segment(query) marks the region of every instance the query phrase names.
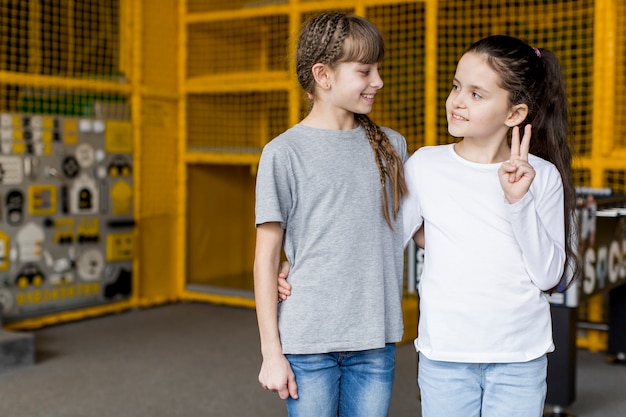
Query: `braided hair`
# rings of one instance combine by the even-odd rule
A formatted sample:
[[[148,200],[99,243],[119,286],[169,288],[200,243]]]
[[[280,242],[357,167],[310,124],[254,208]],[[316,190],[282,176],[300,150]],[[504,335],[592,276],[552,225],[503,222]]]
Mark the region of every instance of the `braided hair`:
[[[314,97],[316,83],[311,68],[319,62],[333,68],[341,62],[358,62],[368,64],[381,62],[385,53],[384,41],[380,32],[376,26],[364,18],[335,12],[326,12],[309,19],[300,33],[296,53],[296,71],[298,82],[309,97]],[[397,219],[402,198],[407,192],[403,169],[403,161],[383,130],[365,114],[355,114],[355,119],[364,129],[375,156],[375,161],[379,171],[382,194],[383,214],[388,226],[392,228],[391,217]],[[393,202],[391,208],[388,199],[387,183],[388,179],[392,188]]]

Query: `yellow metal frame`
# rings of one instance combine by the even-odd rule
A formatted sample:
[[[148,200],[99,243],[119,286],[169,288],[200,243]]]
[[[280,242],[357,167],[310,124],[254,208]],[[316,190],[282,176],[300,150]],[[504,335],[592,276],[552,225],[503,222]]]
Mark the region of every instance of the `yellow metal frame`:
[[[180,156],[177,171],[178,182],[179,186],[177,188],[179,206],[177,216],[177,228],[175,249],[176,269],[179,273],[176,279],[176,285],[177,295],[184,299],[186,298],[186,278],[187,274],[186,265],[186,214],[187,188],[186,190],[187,174],[187,157],[186,112],[186,98],[184,94],[181,94],[178,101],[179,112],[178,125],[179,126],[178,133],[179,137],[178,150]],[[185,1],[179,1],[179,28],[178,45],[187,45],[187,23],[188,15]],[[178,76],[180,89],[184,89],[186,81],[186,72],[187,52],[187,48],[180,48],[178,59]]]
[[[594,56],[593,67],[594,71],[593,82],[593,106],[594,112],[597,116],[593,118],[592,133],[592,153],[590,158],[585,158],[578,161],[581,167],[591,170],[592,187],[602,187],[602,172],[608,168],[614,167],[620,169],[625,168],[625,162],[626,150],[613,151],[613,146],[615,115],[615,73],[616,69],[615,46],[617,33],[616,22],[616,0],[596,0],[595,5],[594,26],[602,29],[594,32]]]
[[[282,71],[255,73],[255,80],[250,81],[250,74],[234,74],[187,79],[185,72],[187,60],[185,48],[181,48],[179,56],[179,77],[181,88],[179,122],[179,150],[181,157],[178,171],[180,179],[177,252],[178,277],[177,286],[181,299],[203,301],[244,306],[254,306],[253,301],[246,298],[200,293],[186,289],[185,255],[189,249],[185,241],[187,198],[185,185],[188,166],[194,164],[209,164],[250,165],[252,175],[256,172],[259,155],[188,151],[185,146],[186,140],[186,94],[248,90],[288,90],[290,124],[298,123],[300,116],[301,97],[295,74],[295,61],[290,57],[287,74]],[[438,14],[439,0],[403,0],[308,1],[291,0],[284,4],[263,6],[253,9],[231,10],[188,14],[184,2],[179,3],[180,23],[179,44],[186,45],[186,29],[188,24],[224,21],[262,16],[289,15],[289,49],[294,50],[301,17],[305,13],[331,9],[350,9],[359,15],[365,15],[367,7],[374,6],[416,3],[423,3],[425,7],[425,51],[424,72],[426,77],[424,116],[424,145],[436,145],[438,141],[437,121],[438,93],[437,89],[438,67]],[[594,9],[595,27],[603,27],[594,34],[593,101],[592,150],[589,156],[575,159],[573,168],[588,169],[591,173],[591,187],[603,187],[603,172],[608,169],[625,169],[626,149],[614,149],[615,95],[614,87],[616,66],[615,52],[616,32],[616,0],[597,0]]]
[[[251,298],[194,291],[187,288],[186,254],[189,249],[186,242],[187,218],[187,166],[195,164],[213,164],[250,165],[251,175],[255,174],[260,155],[256,154],[189,151],[186,146],[187,141],[186,116],[186,95],[196,93],[215,93],[237,91],[264,91],[279,90],[288,91],[289,103],[288,108],[290,125],[296,124],[300,120],[301,92],[297,82],[294,57],[290,55],[287,71],[276,71],[255,73],[253,78],[249,73],[187,78],[186,74],[187,54],[186,48],[181,48],[179,55],[179,79],[182,93],[179,100],[179,151],[181,156],[178,171],[180,185],[178,192],[179,209],[178,216],[178,229],[176,245],[177,281],[177,288],[181,299],[247,307],[254,307],[254,300]],[[289,49],[294,51],[302,14],[331,9],[352,9],[355,14],[365,16],[367,6],[393,5],[411,3],[426,3],[428,12],[427,29],[427,76],[436,77],[437,71],[436,64],[437,42],[436,35],[437,1],[368,0],[301,2],[297,0],[291,0],[286,4],[261,6],[257,8],[203,13],[188,13],[185,2],[179,2],[179,20],[180,24],[179,45],[187,45],[187,26],[193,23],[218,22],[262,16],[281,15],[289,15]],[[436,84],[430,82],[427,93],[427,99],[430,104],[437,102]],[[427,119],[434,125],[436,119],[435,105],[426,105]],[[436,144],[436,129],[425,129],[428,134],[427,143]],[[409,330],[409,337],[414,337]]]
[[[368,7],[407,4],[423,4],[425,16],[424,95],[424,145],[437,145],[438,90],[438,0],[332,0],[312,1],[290,0],[281,4],[269,4],[253,8],[197,13],[189,13],[186,0],[120,0],[120,66],[128,81],[121,82],[28,74],[0,70],[0,79],[3,83],[65,90],[85,90],[120,94],[130,96],[134,153],[134,215],[138,225],[134,234],[136,246],[133,267],[133,293],[128,300],[103,306],[86,308],[13,323],[8,328],[31,328],[58,322],[117,312],[127,309],[180,300],[200,301],[254,308],[253,298],[204,293],[187,289],[186,261],[189,250],[186,239],[188,226],[188,167],[193,166],[227,165],[237,167],[249,167],[251,176],[255,175],[259,153],[205,152],[188,149],[187,98],[190,94],[241,92],[252,91],[258,92],[279,91],[287,93],[288,121],[293,125],[300,119],[301,93],[296,80],[294,58],[290,57],[286,71],[261,70],[252,77],[247,73],[233,73],[189,78],[187,74],[188,54],[187,46],[189,25],[279,15],[288,17],[289,50],[294,50],[302,16],[317,11],[333,9],[348,9],[359,15],[365,15]],[[626,170],[626,149],[615,149],[616,97],[615,81],[618,62],[615,52],[619,36],[617,21],[617,0],[597,0],[594,4],[594,26],[602,29],[594,32],[592,148],[590,155],[574,160],[574,168],[590,170],[592,187],[603,187],[603,174],[607,169]],[[177,154],[172,166],[162,167],[175,175],[175,196],[177,203],[174,207],[156,207],[157,214],[146,213],[150,208],[149,197],[144,192],[144,185],[150,183],[151,165],[143,159],[142,146],[146,121],[144,111],[152,99],[174,103],[177,113],[167,133],[178,140],[175,146]],[[175,57],[176,87],[147,82],[148,76],[163,71],[159,66],[146,64],[150,51],[154,56],[156,32],[145,19],[148,12],[173,25],[171,35],[177,37],[177,53]],[[172,254],[172,275],[161,279],[155,285],[153,277],[148,276],[150,256],[156,245],[168,245],[167,252]],[[163,225],[173,228],[173,240],[164,242],[142,241],[142,237]],[[34,18],[27,35],[36,43],[39,22]],[[35,52],[29,65],[33,72],[42,61]],[[28,0],[33,8],[38,6],[38,0]],[[177,9],[171,14],[172,4]]]
[[[616,112],[616,79],[617,63],[615,53],[617,39],[616,0],[596,0],[594,11],[594,26],[602,29],[594,32],[593,91],[593,107],[594,113],[592,129],[592,145],[591,156],[574,161],[574,167],[588,169],[591,173],[591,187],[603,187],[603,172],[608,169],[626,169],[626,149],[615,149],[614,144]],[[577,336],[577,346],[592,351],[605,351],[608,346],[608,335],[606,331],[597,329],[588,329]],[[586,306],[587,315],[586,320],[592,322],[601,323],[604,319],[603,315],[604,305],[603,296],[599,294],[589,299]]]

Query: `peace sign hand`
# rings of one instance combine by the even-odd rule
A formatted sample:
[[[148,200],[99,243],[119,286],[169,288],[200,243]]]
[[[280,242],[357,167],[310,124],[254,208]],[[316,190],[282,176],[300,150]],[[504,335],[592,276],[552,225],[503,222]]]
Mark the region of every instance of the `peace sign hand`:
[[[528,162],[528,158],[531,135],[531,125],[526,125],[523,137],[520,144],[520,136],[519,127],[515,126],[512,131],[511,150],[510,159],[502,164],[498,171],[500,181],[506,200],[512,204],[522,199],[527,192],[535,176],[535,170]]]

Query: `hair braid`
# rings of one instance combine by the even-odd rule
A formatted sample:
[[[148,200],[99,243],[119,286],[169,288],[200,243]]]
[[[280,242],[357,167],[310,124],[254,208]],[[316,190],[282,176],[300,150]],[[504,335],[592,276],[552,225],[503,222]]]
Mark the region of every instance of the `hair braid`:
[[[320,60],[321,63],[328,64],[334,62],[339,55],[342,51],[343,42],[345,39],[348,33],[349,24],[345,16],[339,15],[336,21],[333,21],[335,27],[331,27],[329,33],[331,33],[331,39],[334,39],[334,43],[332,47]]]
[[[314,81],[312,73],[310,69],[316,63],[332,64],[342,52],[343,42],[348,33],[349,27],[349,23],[345,15],[338,13],[327,13],[318,16],[307,22],[306,26],[302,31],[297,50],[296,65],[296,71],[299,82],[305,92],[312,93],[314,88]]]
[[[364,128],[369,142],[373,150],[377,166],[378,166],[382,191],[383,213],[385,219],[388,225],[392,228],[390,210],[393,214],[394,221],[399,213],[402,198],[407,192],[407,188],[404,177],[403,162],[384,131],[377,125],[365,114],[358,114],[354,116]],[[386,184],[388,178],[391,183],[393,195],[393,206],[389,207],[388,195]]]

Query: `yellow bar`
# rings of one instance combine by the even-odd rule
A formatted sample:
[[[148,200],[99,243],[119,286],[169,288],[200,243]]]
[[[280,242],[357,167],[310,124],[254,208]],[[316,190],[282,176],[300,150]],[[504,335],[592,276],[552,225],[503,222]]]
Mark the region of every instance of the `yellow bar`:
[[[240,165],[254,165],[258,164],[260,157],[260,153],[235,153],[213,152],[192,152],[186,152],[185,160],[187,164],[217,164]]]
[[[148,98],[155,99],[161,99],[168,100],[177,101],[181,98],[181,94],[173,92],[169,90],[151,87],[141,86],[141,95],[144,99]]]
[[[186,157],[187,137],[186,132],[187,128],[186,121],[186,94],[181,94],[178,103],[179,112],[178,127],[178,171],[177,180],[178,210],[176,214],[174,245],[174,269],[176,273],[174,286],[177,297],[181,297],[185,292],[185,288],[187,279],[186,262],[186,242],[187,182]],[[188,27],[186,1],[179,1],[178,5],[179,17],[179,31],[178,43],[179,47],[178,64],[179,86],[185,86],[187,75],[186,69],[187,55],[187,31]]]
[[[299,10],[303,13],[328,10],[335,10],[339,9],[344,10],[355,9],[355,14],[362,15],[366,7],[401,4],[420,3],[428,2],[430,0],[359,0],[349,1],[329,0],[327,1],[313,1],[300,3]]]
[[[229,296],[205,293],[198,292],[184,291],[181,297],[183,301],[193,301],[206,302],[223,305],[251,308],[255,308],[255,302],[253,298],[246,298],[233,296]]]
[[[3,84],[11,84],[26,85],[30,87],[43,87],[69,89],[80,89],[90,91],[99,91],[109,93],[114,92],[127,94],[131,93],[131,85],[125,82],[106,81],[95,79],[79,79],[21,73],[6,71],[0,71],[0,78]]]
[[[605,351],[607,348],[607,334],[605,331],[593,329],[587,329],[587,349],[592,352],[596,352]],[[603,297],[601,293],[590,298],[587,302],[587,320],[593,323],[600,323],[603,319]]]
[[[133,131],[133,163],[135,175],[133,179],[134,207],[133,217],[138,220],[142,218],[142,200],[141,171],[141,144],[143,119],[142,118],[142,97],[141,93],[143,80],[142,66],[143,58],[143,37],[142,2],[138,1],[126,0],[122,6],[131,7],[133,23],[131,34],[132,38],[129,43],[131,51],[130,66],[132,72],[131,83],[131,119]],[[141,263],[139,259],[140,247],[135,247],[132,265],[132,290],[131,299],[135,304],[141,297]],[[140,246],[140,227],[135,227],[133,231],[133,238],[136,245]]]
[[[608,169],[623,170],[626,165],[626,152],[621,150],[618,152],[614,152],[610,158],[602,158],[600,161],[598,158],[588,157],[574,159],[573,163],[573,167],[591,170],[598,168],[601,174],[603,171]]]
[[[615,55],[616,41],[616,11],[615,0],[596,0],[594,10],[594,26],[602,29],[594,32],[593,86],[593,112],[594,116],[592,122],[592,157],[594,162],[591,166],[591,187],[601,187],[603,183],[603,157],[609,156],[613,146],[615,115],[615,71],[616,59]]]
[[[74,32],[75,17],[74,13],[75,1],[73,0],[68,0],[67,10],[68,10],[67,24],[68,40],[68,47],[67,60],[68,74],[74,74],[75,47],[75,30]]]
[[[358,15],[364,15],[365,7],[375,6],[414,3],[421,3],[429,0],[363,0],[347,1],[329,0],[327,1],[297,2],[290,2],[290,4],[278,4],[232,10],[227,10],[211,12],[195,13],[188,14],[184,19],[184,23],[202,23],[259,17],[260,16],[271,16],[281,14],[288,14],[292,13],[297,9],[297,15],[304,13],[327,10],[346,9],[355,9],[354,13]]]
[[[202,93],[254,91],[263,91],[286,90],[292,85],[289,79],[289,75],[284,71],[265,71],[267,72],[245,73],[233,73],[191,78],[186,81],[185,88],[185,93]]]
[[[263,16],[274,16],[280,14],[288,14],[290,9],[288,5],[270,5],[261,7],[238,9],[234,11],[229,10],[212,12],[196,13],[186,14],[183,20],[183,24],[216,22],[222,22],[230,20],[252,18]]]
[[[122,302],[100,306],[84,308],[62,312],[40,317],[22,320],[4,324],[4,328],[15,330],[24,330],[35,329],[50,325],[84,319],[124,311],[135,307],[134,302],[129,300]]]
[[[437,52],[437,30],[438,0],[431,0],[426,2],[425,7],[425,14],[426,18],[425,27],[425,80],[429,80],[425,83],[425,106],[424,146],[432,146],[437,144],[437,107],[439,106],[437,96],[437,82],[438,77],[437,68],[438,59]]]
[[[119,26],[119,34],[121,42],[119,48],[119,67],[121,72],[129,79],[133,79],[133,49],[128,47],[128,42],[131,42],[133,38],[133,20],[137,18],[134,13],[133,7],[130,1],[125,0],[120,3],[119,12],[120,25]]]
[[[42,53],[40,33],[42,28],[41,23],[41,9],[39,0],[30,0],[28,4],[29,9],[28,20],[28,50],[29,54],[28,59],[28,72],[37,74],[41,72],[42,66]]]
[[[295,53],[297,45],[297,39],[301,26],[300,17],[301,19],[300,6],[298,0],[290,0],[291,9],[291,13],[289,21],[289,36],[288,51],[289,61],[288,68],[290,85],[294,87],[289,89],[289,122],[290,126],[294,125],[299,122],[302,114],[300,107],[302,102],[301,98],[304,93],[301,88],[297,80],[295,56]]]

